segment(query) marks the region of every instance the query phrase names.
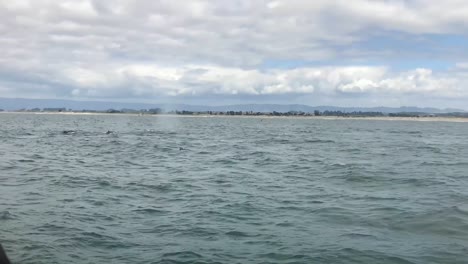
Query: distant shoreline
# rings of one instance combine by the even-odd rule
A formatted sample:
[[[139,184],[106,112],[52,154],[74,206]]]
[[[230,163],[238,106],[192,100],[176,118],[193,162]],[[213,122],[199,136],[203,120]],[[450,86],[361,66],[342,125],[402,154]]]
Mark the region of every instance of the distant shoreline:
[[[185,118],[189,117],[198,118],[250,118],[273,119],[306,119],[329,120],[364,120],[387,121],[409,121],[432,122],[468,122],[468,118],[462,117],[398,117],[384,116],[372,117],[350,116],[346,117],[342,116],[275,116],[264,114],[266,115],[220,115],[198,114],[191,115],[189,114],[146,114],[140,115],[137,113],[123,113],[79,112],[31,112],[9,111],[2,111],[0,114],[13,114],[36,115],[72,115],[95,116],[123,116],[146,117],[181,117]]]

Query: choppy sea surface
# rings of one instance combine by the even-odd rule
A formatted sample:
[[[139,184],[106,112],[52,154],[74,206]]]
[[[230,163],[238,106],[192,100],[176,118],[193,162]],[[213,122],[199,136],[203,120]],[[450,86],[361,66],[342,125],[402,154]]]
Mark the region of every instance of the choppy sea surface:
[[[468,123],[358,120],[326,120],[299,118],[209,118],[148,116],[0,114],[0,241],[13,263],[326,263],[468,263]]]

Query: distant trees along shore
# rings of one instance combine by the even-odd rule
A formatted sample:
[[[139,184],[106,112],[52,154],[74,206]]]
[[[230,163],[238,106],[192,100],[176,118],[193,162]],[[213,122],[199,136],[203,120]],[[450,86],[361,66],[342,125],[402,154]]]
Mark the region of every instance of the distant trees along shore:
[[[309,112],[297,111],[279,112],[275,111],[269,112],[239,111],[195,111],[179,110],[165,111],[159,108],[143,109],[138,110],[136,109],[129,109],[125,108],[120,110],[112,109],[104,110],[100,111],[96,110],[75,110],[63,108],[34,108],[30,109],[20,109],[15,112],[59,112],[92,113],[116,113],[114,114],[122,113],[146,115],[144,114],[153,115],[161,114],[178,115],[203,115],[226,116],[317,116],[352,117],[381,117],[385,116],[392,117],[463,117],[468,118],[468,113],[464,112],[448,113],[441,113],[435,114],[429,113],[413,112],[385,113],[381,112],[361,111],[348,112],[340,111],[323,111],[315,110],[311,113]],[[0,112],[5,110],[0,109]]]

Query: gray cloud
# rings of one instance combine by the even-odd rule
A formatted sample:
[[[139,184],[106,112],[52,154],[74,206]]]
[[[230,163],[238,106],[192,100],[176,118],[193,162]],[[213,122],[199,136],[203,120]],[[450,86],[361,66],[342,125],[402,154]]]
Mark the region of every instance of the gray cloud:
[[[412,98],[418,94],[448,102],[454,98],[468,98],[466,58],[460,58],[460,63],[451,70],[437,71],[426,68],[401,71],[387,65],[375,66],[370,63],[371,59],[398,54],[398,50],[367,51],[366,47],[359,48],[359,44],[381,32],[393,32],[415,36],[427,34],[446,34],[465,35],[468,27],[468,5],[466,1],[450,0],[439,2],[418,0],[410,1],[383,1],[357,0],[352,2],[341,0],[301,1],[297,0],[255,1],[181,1],[117,0],[113,1],[69,0],[54,1],[40,0],[0,0],[0,96],[80,98],[125,98],[139,100],[143,98],[174,97],[186,98],[205,96],[247,96],[262,99],[272,95],[292,98],[313,96],[324,100],[340,102],[357,95],[367,99],[386,97],[389,102],[402,96]],[[292,69],[265,66],[270,61],[297,62],[304,61],[329,66],[298,66]],[[360,66],[339,66],[333,63],[340,60],[359,61]]]

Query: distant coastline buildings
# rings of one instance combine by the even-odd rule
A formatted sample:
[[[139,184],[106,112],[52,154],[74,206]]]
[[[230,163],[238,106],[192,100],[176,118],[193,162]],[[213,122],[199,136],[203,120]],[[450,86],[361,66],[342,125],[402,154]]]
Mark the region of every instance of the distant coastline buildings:
[[[246,111],[197,111],[177,110],[165,111],[161,108],[139,109],[131,109],[127,108],[121,109],[110,109],[102,111],[94,110],[74,110],[62,107],[58,108],[44,108],[20,109],[12,112],[50,113],[96,113],[119,114],[153,115],[163,114],[168,115],[200,116],[202,115],[213,116],[281,116],[308,117],[313,116],[336,117],[419,117],[459,117],[468,118],[468,112],[438,113],[410,112],[403,112],[387,113],[372,111],[354,111],[350,112],[342,111],[323,111],[315,110],[312,112],[294,111],[282,112],[274,111],[270,112]],[[4,111],[2,108],[0,112]]]

